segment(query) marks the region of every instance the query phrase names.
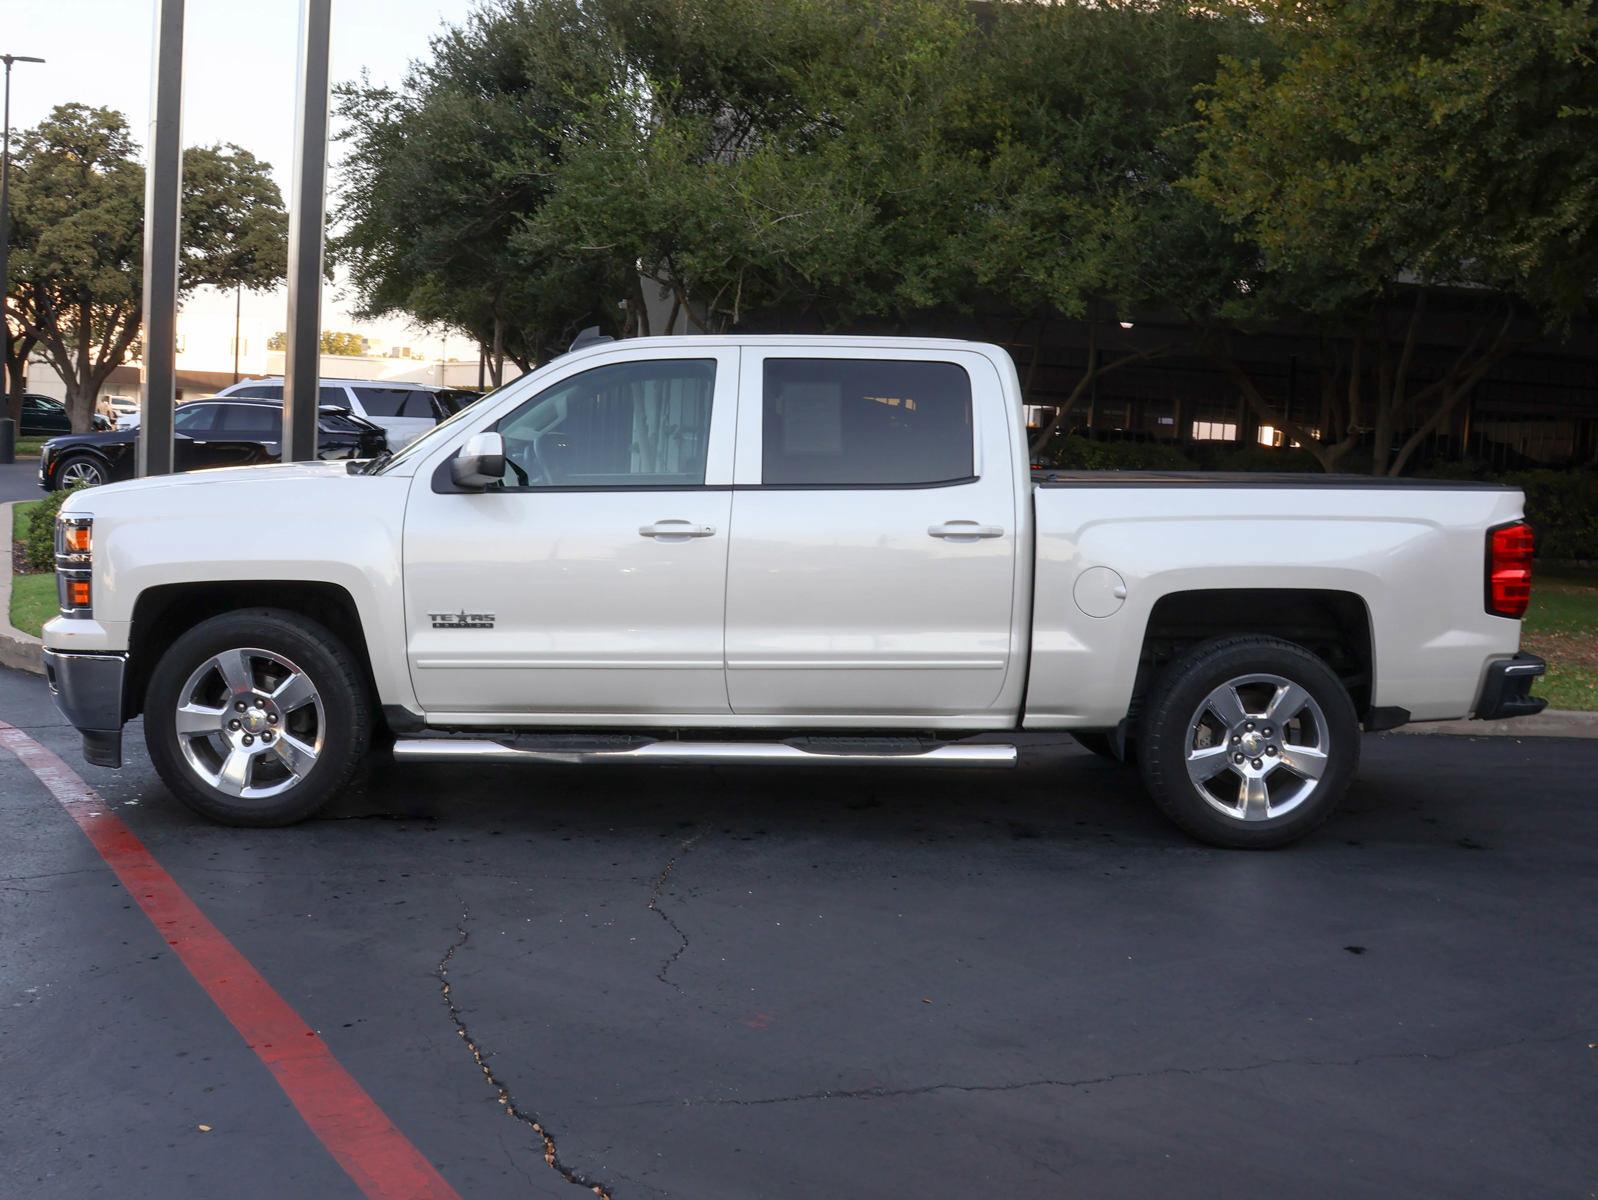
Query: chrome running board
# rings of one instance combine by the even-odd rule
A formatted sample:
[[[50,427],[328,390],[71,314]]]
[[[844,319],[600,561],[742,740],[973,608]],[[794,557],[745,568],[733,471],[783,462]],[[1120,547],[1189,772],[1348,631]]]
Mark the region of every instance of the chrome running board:
[[[1012,767],[1017,763],[1017,747],[1007,744],[938,744],[930,747],[906,738],[900,751],[890,743],[859,742],[853,749],[846,738],[829,747],[827,739],[807,738],[805,747],[788,743],[655,741],[617,747],[573,745],[575,739],[561,739],[565,744],[540,745],[529,738],[528,744],[447,737],[397,739],[392,750],[397,762],[472,761],[486,763],[532,762],[573,765],[620,763],[776,766],[906,766],[985,768]]]

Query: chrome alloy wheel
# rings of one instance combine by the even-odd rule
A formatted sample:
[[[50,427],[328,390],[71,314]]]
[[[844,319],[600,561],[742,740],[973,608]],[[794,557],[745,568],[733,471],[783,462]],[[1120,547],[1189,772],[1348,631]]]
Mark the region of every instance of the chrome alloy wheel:
[[[1327,769],[1330,746],[1328,726],[1320,706],[1303,686],[1275,674],[1253,674],[1231,679],[1209,693],[1191,719],[1184,748],[1187,772],[1194,787],[1211,807],[1228,818],[1243,822],[1258,822],[1283,816],[1302,805],[1316,789]]]
[[[260,799],[277,795],[296,785],[313,769],[323,745],[325,727],[322,700],[306,673],[278,653],[256,648],[240,648],[221,652],[205,660],[189,677],[180,692],[175,714],[175,728],[180,750],[191,771],[206,785],[241,799]]]
[[[61,470],[57,482],[59,488],[66,489],[81,485],[98,486],[104,483],[103,472],[96,464],[88,460],[80,458],[69,462]]]

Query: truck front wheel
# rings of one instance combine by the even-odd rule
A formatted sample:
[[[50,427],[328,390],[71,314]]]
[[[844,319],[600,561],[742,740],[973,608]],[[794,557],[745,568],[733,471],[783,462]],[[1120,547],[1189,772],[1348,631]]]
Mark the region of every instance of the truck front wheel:
[[[338,637],[313,620],[277,610],[254,609],[209,618],[174,641],[151,674],[144,706],[146,743],[155,768],[174,795],[195,811],[221,823],[239,826],[279,826],[302,820],[323,807],[347,781],[367,748],[372,713],[358,662]]]
[[[1318,827],[1334,810],[1357,770],[1360,735],[1356,711],[1346,688],[1323,661],[1298,645],[1268,637],[1227,637],[1198,645],[1164,671],[1148,698],[1140,732],[1139,761],[1145,784],[1163,813],[1190,834],[1214,845],[1237,848],[1268,848],[1291,842]]]

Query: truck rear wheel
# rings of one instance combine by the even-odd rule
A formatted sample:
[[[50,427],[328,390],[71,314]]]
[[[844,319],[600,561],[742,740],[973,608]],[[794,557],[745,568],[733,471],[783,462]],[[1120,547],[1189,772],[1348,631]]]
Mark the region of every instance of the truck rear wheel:
[[[275,610],[253,609],[212,617],[177,639],[161,658],[151,676],[145,699],[145,737],[153,765],[173,794],[194,811],[226,825],[275,826],[300,821],[322,808],[348,780],[365,751],[370,737],[371,711],[359,665],[347,647],[325,627],[304,617]]]
[[[1270,848],[1296,840],[1325,822],[1337,805],[1357,770],[1360,732],[1353,702],[1339,679],[1322,660],[1299,646],[1272,637],[1226,637],[1198,645],[1164,671],[1148,699],[1140,732],[1139,761],[1144,781],[1159,808],[1185,831],[1210,844],[1234,848]]]

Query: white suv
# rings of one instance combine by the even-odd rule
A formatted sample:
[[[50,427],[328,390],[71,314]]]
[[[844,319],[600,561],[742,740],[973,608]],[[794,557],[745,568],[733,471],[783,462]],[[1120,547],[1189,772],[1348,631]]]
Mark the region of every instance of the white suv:
[[[347,408],[351,414],[373,423],[386,431],[389,449],[395,452],[428,430],[453,410],[441,402],[436,388],[409,382],[324,379],[319,381],[319,405]],[[281,378],[242,380],[219,391],[216,395],[283,401],[284,382]]]

